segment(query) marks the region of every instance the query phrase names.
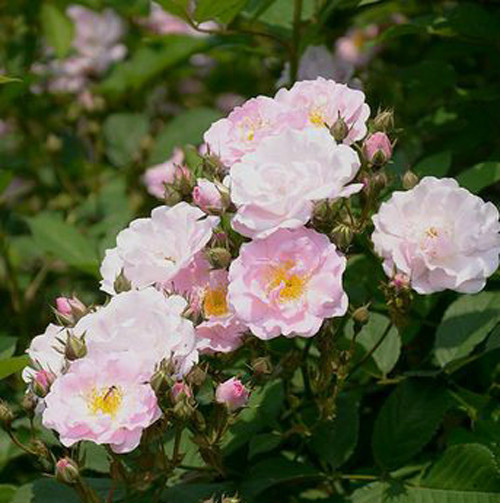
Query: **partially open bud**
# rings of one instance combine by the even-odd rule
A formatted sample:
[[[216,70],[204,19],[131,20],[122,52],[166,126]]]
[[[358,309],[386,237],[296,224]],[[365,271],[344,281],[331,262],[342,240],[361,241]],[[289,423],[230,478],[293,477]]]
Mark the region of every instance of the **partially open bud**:
[[[177,402],[185,397],[190,398],[192,397],[192,393],[190,387],[186,383],[182,382],[176,382],[171,389],[171,397],[174,402]]]
[[[364,154],[368,162],[376,166],[382,166],[392,157],[392,145],[387,135],[382,132],[376,132],[368,137],[365,141],[363,146]]]
[[[57,317],[62,324],[67,325],[74,325],[82,317],[88,312],[88,308],[75,296],[70,297],[58,297],[56,300],[56,309]]]
[[[9,429],[14,419],[14,414],[12,410],[8,404],[3,400],[0,400],[0,422],[5,429]]]
[[[360,325],[365,325],[369,320],[370,314],[366,306],[360,306],[362,307],[357,308],[352,315],[354,322]]]
[[[331,134],[337,143],[342,143],[349,133],[349,129],[347,124],[342,117],[339,116],[333,125],[330,129]]]
[[[49,371],[43,370],[39,370],[35,375],[32,381],[32,390],[35,395],[40,398],[44,398],[49,392],[52,385],[56,378],[55,374]]]
[[[114,289],[117,294],[131,290],[131,283],[126,277],[123,270],[122,270],[118,276],[116,278],[113,284]]]
[[[200,178],[193,190],[193,202],[206,213],[217,214],[221,214],[226,210],[230,203],[229,192],[227,188],[222,184],[218,182],[212,182],[204,178]]]
[[[377,116],[374,119],[372,124],[375,131],[382,131],[384,132],[392,130],[394,127],[394,114],[392,110],[383,110],[378,112]]]
[[[410,287],[410,279],[406,274],[399,272],[394,275],[394,276],[390,283],[391,286],[394,287],[397,292],[407,289]]]
[[[402,184],[404,189],[409,190],[415,187],[419,182],[419,178],[416,174],[409,170],[403,175],[402,182]]]
[[[82,358],[87,355],[87,349],[85,341],[84,336],[79,337],[75,335],[70,332],[68,332],[64,355],[67,360],[72,361]]]
[[[216,269],[224,269],[228,267],[232,260],[231,253],[227,249],[218,247],[216,248],[207,249],[206,254],[207,258],[209,261],[211,266]]]
[[[57,481],[67,484],[71,485],[77,483],[80,477],[78,466],[72,459],[66,457],[58,460],[56,464],[55,473],[55,477]]]
[[[233,378],[230,379],[218,385],[215,396],[216,402],[225,405],[231,412],[243,407],[247,404],[249,396],[249,392],[239,379]]]

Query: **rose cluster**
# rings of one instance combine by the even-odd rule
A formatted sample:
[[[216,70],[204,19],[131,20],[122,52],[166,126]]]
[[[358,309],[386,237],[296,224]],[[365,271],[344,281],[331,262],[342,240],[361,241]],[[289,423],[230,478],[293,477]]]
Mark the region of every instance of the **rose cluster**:
[[[88,308],[76,298],[59,298],[56,307],[59,322],[34,339],[28,351],[32,363],[23,376],[39,399],[37,409],[45,426],[57,432],[63,445],[69,446],[83,439],[110,446],[116,453],[129,452],[139,445],[143,431],[162,417],[163,412],[155,383],[159,372],[168,373],[172,394],[192,396],[184,381],[201,359],[233,352],[253,338],[267,340],[279,337],[312,337],[319,333],[326,319],[345,316],[349,301],[342,285],[349,247],[335,237],[369,229],[371,214],[377,211],[374,198],[383,166],[393,154],[382,116],[369,121],[370,111],[362,92],[320,77],[279,91],[274,98],[261,96],[251,99],[211,126],[204,136],[203,178],[196,180],[179,149],[170,161],[155,167],[144,176],[150,192],[170,203],[155,208],[149,217],[136,219],[116,237],[116,247],[107,250],[101,268],[101,289],[111,297],[103,306]],[[486,280],[498,267],[500,248],[500,218],[495,206],[459,187],[455,180],[426,177],[409,190],[392,194],[373,217],[372,244],[393,287],[426,294],[446,289],[471,293],[483,289]],[[246,404],[250,390],[235,376],[221,383],[220,374],[215,399],[233,413]]]

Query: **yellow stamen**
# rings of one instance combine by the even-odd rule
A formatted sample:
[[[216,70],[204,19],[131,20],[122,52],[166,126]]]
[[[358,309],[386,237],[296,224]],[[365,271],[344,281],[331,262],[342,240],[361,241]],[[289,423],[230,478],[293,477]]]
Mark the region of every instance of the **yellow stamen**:
[[[302,296],[305,290],[307,282],[307,278],[290,272],[294,265],[294,262],[289,261],[280,266],[273,267],[270,272],[270,279],[267,286],[269,293],[279,287],[278,297],[281,302],[287,302],[297,300]]]
[[[325,118],[324,114],[320,109],[316,108],[313,109],[309,111],[309,120],[313,125],[318,126],[324,126],[325,124]]]
[[[425,231],[426,235],[430,238],[434,238],[438,237],[439,233],[437,229],[434,227],[430,227]]]
[[[109,415],[114,417],[121,405],[123,398],[123,394],[120,388],[115,386],[98,389],[100,390],[94,388],[90,394],[88,401],[88,407],[93,414],[97,414],[99,413]]]
[[[220,316],[226,315],[229,311],[227,301],[227,288],[224,286],[219,286],[218,288],[212,289],[207,289],[204,296],[203,303],[203,310],[205,317]]]

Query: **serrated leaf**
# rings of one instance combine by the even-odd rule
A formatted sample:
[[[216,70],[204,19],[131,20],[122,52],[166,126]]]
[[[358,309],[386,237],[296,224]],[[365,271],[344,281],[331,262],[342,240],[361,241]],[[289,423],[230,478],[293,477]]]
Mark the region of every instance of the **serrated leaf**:
[[[23,355],[0,360],[0,379],[3,379],[13,374],[22,370],[28,364],[29,360],[28,355]]]
[[[372,440],[372,449],[377,463],[388,469],[394,469],[399,467],[420,451],[432,438],[450,404],[450,399],[445,388],[430,379],[408,379],[399,385],[385,401],[376,419]]]
[[[350,458],[357,444],[359,427],[359,402],[358,398],[352,395],[341,395],[337,402],[336,416],[332,421],[322,422],[313,433],[311,441],[311,449],[323,460],[329,463],[333,469],[337,469]]]
[[[450,446],[446,451],[431,468],[428,474],[422,481],[422,486],[433,488],[473,491],[500,492],[500,477],[498,473],[495,458],[490,449],[480,444],[474,443]]]
[[[73,39],[74,27],[70,19],[53,4],[43,3],[41,11],[41,19],[43,34],[47,41],[48,45],[52,47],[59,58],[65,57],[69,51]]]
[[[500,321],[500,292],[483,292],[475,295],[464,295],[450,305],[444,315],[436,333],[435,347],[434,351],[438,362],[442,367],[453,361],[468,355],[478,344],[482,342]]]
[[[149,160],[151,164],[156,164],[164,161],[169,158],[172,154],[174,147],[189,144],[199,144],[202,140],[203,134],[210,126],[215,121],[220,118],[221,114],[217,111],[209,108],[201,107],[180,113],[168,123],[164,127],[157,136],[155,145],[153,149]]]
[[[391,485],[383,482],[375,482],[359,489],[354,492],[348,500],[351,503],[498,503],[500,496],[496,493],[465,491],[441,490],[419,487],[405,486],[402,484],[395,484]]]
[[[139,113],[119,113],[108,116],[103,125],[103,131],[106,147],[106,153],[111,162],[118,167],[123,167],[131,164],[139,153],[142,139],[146,136],[149,128],[149,121],[147,116]]]
[[[428,176],[434,176],[441,177],[447,174],[451,166],[452,156],[451,151],[444,151],[426,157],[422,159],[415,165],[414,169],[415,173],[421,177]]]
[[[249,0],[198,0],[196,3],[196,8],[194,14],[195,21],[202,22],[212,20],[218,20],[225,24],[230,23],[234,18],[245,6]]]
[[[462,172],[457,176],[457,180],[461,186],[473,192],[477,193],[486,188],[500,181],[500,162],[496,161],[492,161],[488,162],[482,162]]]
[[[40,213],[35,217],[27,219],[27,221],[37,245],[47,252],[67,263],[68,265],[76,267],[86,272],[96,273],[98,266],[98,260],[95,243],[84,236],[74,227],[64,222],[54,214],[48,213]]]

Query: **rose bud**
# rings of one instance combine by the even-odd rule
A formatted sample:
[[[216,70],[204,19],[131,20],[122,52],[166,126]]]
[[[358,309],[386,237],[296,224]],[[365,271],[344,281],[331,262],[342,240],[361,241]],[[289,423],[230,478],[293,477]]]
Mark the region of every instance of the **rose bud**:
[[[79,319],[85,315],[88,311],[87,307],[75,296],[71,297],[58,297],[56,300],[56,310],[57,316],[61,323],[65,325],[74,325]]]
[[[215,396],[216,402],[226,405],[229,411],[234,411],[246,405],[249,397],[249,392],[245,387],[240,380],[234,377],[218,385]]]
[[[231,253],[227,249],[220,247],[212,248],[206,251],[206,257],[210,263],[211,266],[216,269],[224,269],[228,267],[232,260]]]
[[[55,471],[55,477],[57,481],[68,484],[73,484],[77,482],[80,478],[78,466],[71,458],[65,457],[57,461]]]
[[[348,126],[342,117],[339,116],[338,118],[330,129],[331,134],[337,143],[341,143],[348,136],[349,130]]]
[[[364,144],[364,154],[369,162],[375,165],[380,166],[386,163],[392,157],[392,145],[387,135],[382,132],[376,132],[368,137]]]
[[[194,188],[192,195],[194,204],[207,213],[221,214],[229,206],[229,194],[227,188],[223,185],[219,183],[214,183],[204,178],[199,178],[197,184]]]
[[[80,337],[74,335],[68,332],[68,335],[65,347],[65,358],[70,361],[74,361],[78,359],[83,358],[87,353],[86,342],[85,344],[84,336]]]
[[[404,189],[409,190],[415,187],[419,182],[419,178],[416,174],[409,170],[403,175],[402,182],[402,184]]]
[[[182,382],[177,382],[172,386],[171,391],[171,396],[173,401],[176,402],[180,400],[184,397],[190,398],[192,397],[192,393],[190,388],[186,383]]]
[[[390,283],[395,289],[395,290],[399,292],[400,291],[406,289],[410,287],[410,279],[406,274],[399,272],[398,271],[393,278]]]
[[[14,414],[12,410],[8,404],[3,400],[0,400],[0,422],[5,429],[9,429],[13,420],[14,420]]]
[[[40,398],[44,398],[49,392],[52,385],[56,378],[55,374],[49,371],[43,370],[39,370],[35,375],[32,381],[32,389],[34,394]]]

